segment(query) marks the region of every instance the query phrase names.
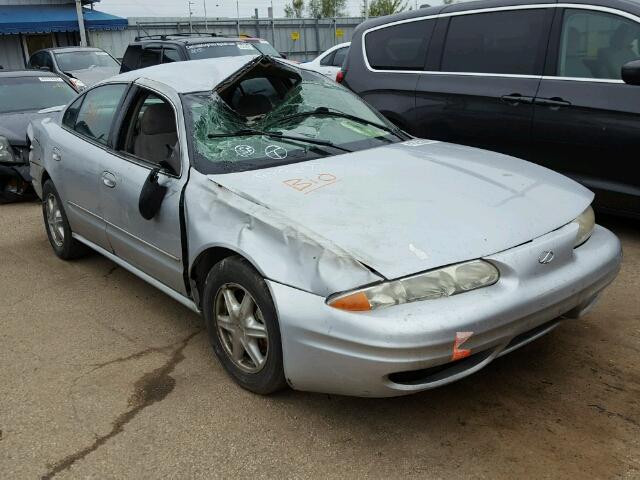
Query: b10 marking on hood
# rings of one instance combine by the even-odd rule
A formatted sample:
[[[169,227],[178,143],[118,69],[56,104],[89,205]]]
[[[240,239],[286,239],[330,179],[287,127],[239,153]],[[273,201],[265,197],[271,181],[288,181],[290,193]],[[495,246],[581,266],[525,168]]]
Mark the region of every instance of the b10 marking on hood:
[[[282,182],[297,191],[305,194],[305,195],[313,192],[319,189],[334,184],[340,180],[335,175],[328,173],[322,173],[311,179],[303,179],[299,178],[286,180]]]

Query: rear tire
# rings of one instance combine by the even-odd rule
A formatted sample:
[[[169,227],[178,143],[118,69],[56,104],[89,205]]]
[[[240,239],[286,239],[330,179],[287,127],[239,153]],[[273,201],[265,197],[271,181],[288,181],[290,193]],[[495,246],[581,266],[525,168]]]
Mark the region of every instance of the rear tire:
[[[283,364],[281,341],[276,309],[266,284],[257,271],[242,257],[229,257],[214,265],[210,271],[205,282],[203,294],[203,311],[211,345],[216,355],[229,375],[242,387],[252,392],[265,395],[278,391],[286,386]]]
[[[56,255],[63,260],[69,260],[78,258],[84,255],[88,252],[88,248],[84,245],[72,237],[72,232],[61,200],[51,180],[47,180],[43,186],[42,198],[43,198],[42,206],[45,229],[50,243]]]

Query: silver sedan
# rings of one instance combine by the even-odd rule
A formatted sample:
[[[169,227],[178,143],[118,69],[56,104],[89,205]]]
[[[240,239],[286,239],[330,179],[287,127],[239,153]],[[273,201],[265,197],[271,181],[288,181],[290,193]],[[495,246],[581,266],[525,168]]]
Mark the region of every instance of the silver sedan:
[[[31,171],[35,188],[43,200],[45,226],[53,251],[68,261],[92,248],[204,316],[213,349],[229,375],[243,387],[263,395],[284,388],[362,396],[396,396],[433,388],[469,375],[499,357],[549,332],[567,318],[575,318],[586,312],[616,275],[621,261],[621,246],[614,234],[595,224],[591,192],[566,177],[521,160],[473,148],[410,137],[341,86],[317,74],[269,57],[237,57],[160,65],[115,77],[87,90],[60,113],[31,126]]]

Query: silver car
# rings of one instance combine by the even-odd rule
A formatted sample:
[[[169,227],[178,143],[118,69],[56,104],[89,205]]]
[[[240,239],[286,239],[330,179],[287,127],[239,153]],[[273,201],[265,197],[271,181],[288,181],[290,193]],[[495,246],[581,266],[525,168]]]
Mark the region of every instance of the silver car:
[[[408,137],[345,88],[319,75],[269,57],[236,57],[167,64],[126,73],[89,89],[56,116],[32,125],[31,172],[35,189],[42,198],[45,226],[53,250],[62,259],[74,259],[92,248],[204,316],[212,347],[228,374],[244,388],[266,395],[288,385],[301,390],[376,397],[403,395],[443,385],[473,373],[497,358],[549,332],[566,318],[576,318],[589,309],[618,272],[622,249],[615,235],[594,223],[591,192],[568,178],[531,163],[474,148]]]

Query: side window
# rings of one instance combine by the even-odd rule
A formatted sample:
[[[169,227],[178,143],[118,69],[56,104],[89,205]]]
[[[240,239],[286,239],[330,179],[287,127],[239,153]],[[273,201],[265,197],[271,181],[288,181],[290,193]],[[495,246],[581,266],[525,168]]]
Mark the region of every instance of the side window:
[[[321,60],[320,65],[325,66],[331,66],[336,53],[335,51],[334,51],[327,55]]]
[[[451,18],[443,52],[441,70],[447,72],[461,72],[532,75],[541,74],[542,67],[539,53],[542,48],[542,40],[546,40],[546,21],[547,9],[540,9],[505,11],[454,16]]]
[[[141,55],[140,61],[139,68],[143,68],[151,66],[157,65],[162,62],[160,56],[161,51],[160,48],[144,48]]]
[[[93,89],[86,94],[78,112],[77,116],[73,129],[80,134],[101,144],[106,145],[108,141],[112,123],[118,106],[123,95],[127,88],[127,84],[113,84],[98,87]]]
[[[332,65],[338,67],[342,67],[343,64],[345,59],[348,52],[348,47],[343,47],[335,52],[335,55],[333,60]]]
[[[121,72],[126,72],[137,69],[139,62],[142,49],[140,45],[130,45],[127,49],[124,55],[121,66]]]
[[[41,52],[36,54],[32,56],[29,62],[29,66],[32,68],[38,68],[42,66],[43,64],[42,60],[43,58],[43,53]]]
[[[65,113],[62,121],[63,125],[64,125],[71,129],[74,129],[80,108],[83,100],[84,100],[84,96],[81,96],[72,103],[67,109]]]
[[[621,67],[626,63],[640,58],[640,25],[634,21],[615,15],[602,12],[573,9],[568,9],[564,12],[557,70],[558,76],[566,77],[616,79],[621,79]]]
[[[435,20],[422,20],[418,21],[405,23],[372,31],[365,35],[366,56],[371,68],[383,70],[423,70],[428,46],[435,24]]]
[[[43,65],[47,67],[52,71],[54,70],[53,59],[52,61],[51,54],[49,53],[45,53],[43,59]]]
[[[177,49],[164,48],[162,54],[162,63],[169,63],[181,61],[180,55]]]
[[[152,92],[142,90],[134,101],[121,131],[121,150],[140,159],[155,165],[168,164],[176,173],[180,173],[180,161],[176,120],[174,109],[168,101]]]

